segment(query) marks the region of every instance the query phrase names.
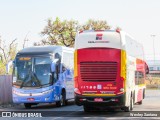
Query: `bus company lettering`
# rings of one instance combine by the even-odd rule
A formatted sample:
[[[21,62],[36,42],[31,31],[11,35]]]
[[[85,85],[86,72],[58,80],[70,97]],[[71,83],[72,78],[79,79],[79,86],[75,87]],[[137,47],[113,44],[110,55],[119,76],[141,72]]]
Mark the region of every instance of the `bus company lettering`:
[[[97,89],[97,86],[81,86],[81,89],[88,89],[92,90],[93,88],[93,90]]]
[[[112,90],[116,90],[118,88],[115,86],[106,86],[102,87],[101,85],[94,86],[96,85],[92,86],[88,86],[90,85],[86,86],[81,86],[81,89],[85,89],[92,90],[100,89],[104,88],[102,89]]]
[[[104,89],[113,90],[117,89],[117,87],[112,85],[113,84],[108,84],[102,88]]]
[[[109,41],[88,41],[88,43],[109,43]]]
[[[104,89],[113,90],[117,89],[117,87],[108,86],[110,87],[107,86],[102,88]]]

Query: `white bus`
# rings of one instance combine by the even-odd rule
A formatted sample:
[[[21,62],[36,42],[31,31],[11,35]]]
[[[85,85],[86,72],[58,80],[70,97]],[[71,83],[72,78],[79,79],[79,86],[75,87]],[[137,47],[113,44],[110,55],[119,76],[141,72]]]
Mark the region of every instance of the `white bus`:
[[[142,45],[136,41],[129,35],[123,31],[115,30],[110,30],[98,31],[91,30],[87,31],[82,31],[77,34],[75,42],[75,48],[74,67],[75,67],[74,71],[75,103],[78,105],[84,105],[84,111],[88,111],[92,110],[97,107],[105,107],[114,109],[115,108],[120,108],[126,111],[132,110],[135,102],[141,104],[143,99],[145,95],[145,84],[146,64],[144,60],[144,54]]]

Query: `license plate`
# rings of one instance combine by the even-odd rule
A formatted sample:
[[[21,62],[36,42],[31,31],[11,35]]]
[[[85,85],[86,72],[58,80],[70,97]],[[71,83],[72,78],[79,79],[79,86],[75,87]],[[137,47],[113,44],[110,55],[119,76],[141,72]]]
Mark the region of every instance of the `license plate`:
[[[103,100],[103,98],[95,98],[94,101],[97,102],[102,102]]]
[[[36,99],[32,98],[27,98],[28,101],[34,101]]]

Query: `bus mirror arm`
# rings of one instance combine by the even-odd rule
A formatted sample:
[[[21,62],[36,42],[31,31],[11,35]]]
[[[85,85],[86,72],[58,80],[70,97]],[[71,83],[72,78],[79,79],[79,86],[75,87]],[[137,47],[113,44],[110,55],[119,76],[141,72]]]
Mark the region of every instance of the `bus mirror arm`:
[[[52,61],[56,64],[59,60],[60,59],[55,59]]]
[[[149,70],[146,70],[146,74],[149,74]]]
[[[148,74],[149,74],[149,68],[147,64],[145,62],[145,73]]]

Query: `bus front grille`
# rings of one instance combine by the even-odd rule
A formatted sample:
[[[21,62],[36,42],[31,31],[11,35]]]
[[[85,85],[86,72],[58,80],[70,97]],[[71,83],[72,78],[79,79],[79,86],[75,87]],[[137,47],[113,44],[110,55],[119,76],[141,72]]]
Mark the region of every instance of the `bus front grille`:
[[[99,82],[108,81],[115,81],[117,76],[117,62],[80,62],[80,69],[81,79],[84,81],[95,81]]]

